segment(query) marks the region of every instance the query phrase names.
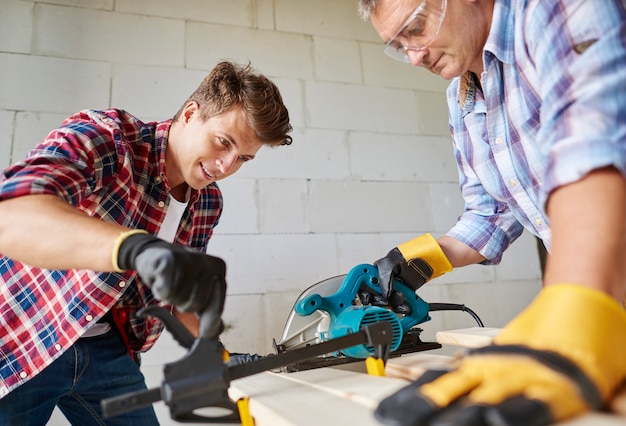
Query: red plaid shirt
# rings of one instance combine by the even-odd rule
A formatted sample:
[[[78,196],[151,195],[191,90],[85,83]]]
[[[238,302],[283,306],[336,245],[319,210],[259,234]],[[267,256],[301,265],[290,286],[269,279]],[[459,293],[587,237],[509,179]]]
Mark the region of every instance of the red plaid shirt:
[[[104,111],[82,111],[68,118],[23,160],[7,168],[0,176],[0,200],[32,194],[54,194],[93,217],[134,229],[143,229],[156,236],[166,215],[169,187],[165,173],[165,150],[171,121],[143,123],[124,111],[112,109]],[[145,306],[158,303],[147,286],[143,285],[134,272],[107,273],[85,270],[46,270],[32,267],[2,256],[0,260],[1,283],[0,289],[0,397],[39,373],[66,350],[95,322],[115,305],[130,309],[128,332],[131,349],[144,352],[154,344],[163,327],[157,320],[136,318],[133,313]],[[204,252],[222,211],[222,196],[215,183],[199,191],[193,191],[175,238],[175,242]]]

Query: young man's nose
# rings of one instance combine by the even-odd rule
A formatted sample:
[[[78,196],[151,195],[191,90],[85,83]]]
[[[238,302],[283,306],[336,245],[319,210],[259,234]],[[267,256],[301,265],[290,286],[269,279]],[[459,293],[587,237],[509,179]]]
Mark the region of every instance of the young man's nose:
[[[219,169],[222,174],[227,175],[233,171],[237,163],[237,155],[233,154],[228,154],[218,158],[217,163]]]

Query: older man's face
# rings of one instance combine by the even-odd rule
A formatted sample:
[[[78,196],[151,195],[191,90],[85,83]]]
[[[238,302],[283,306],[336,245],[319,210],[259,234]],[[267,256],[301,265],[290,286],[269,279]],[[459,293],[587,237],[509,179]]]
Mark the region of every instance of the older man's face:
[[[491,16],[491,9],[486,10],[481,3],[471,0],[382,0],[371,17],[372,24],[386,45],[385,50],[388,55],[416,66],[421,66],[446,79],[450,79],[470,70],[479,74],[482,70],[482,50],[488,33]]]

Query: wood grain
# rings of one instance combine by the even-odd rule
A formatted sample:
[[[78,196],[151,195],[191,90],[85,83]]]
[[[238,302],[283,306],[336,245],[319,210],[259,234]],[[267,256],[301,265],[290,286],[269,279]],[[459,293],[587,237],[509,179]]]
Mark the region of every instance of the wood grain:
[[[405,386],[409,381],[392,377],[382,377],[372,376],[356,371],[343,370],[334,368],[322,368],[296,373],[273,373],[267,372],[234,381],[229,391],[230,396],[234,401],[244,396],[250,397],[249,407],[256,426],[341,426],[355,424],[362,426],[381,426],[372,413],[380,400]],[[626,418],[604,413],[590,413],[572,420],[559,423],[558,426],[625,426]],[[391,359],[390,365],[412,364],[425,366],[440,363],[450,357],[425,354],[414,354]]]
[[[468,348],[475,348],[485,346],[491,343],[493,339],[501,330],[500,328],[476,327],[446,331],[441,331],[436,333],[436,338],[437,342],[443,345],[450,345]]]
[[[387,377],[366,375],[364,363],[354,363],[339,367],[330,367],[292,373],[278,373],[266,372],[233,381],[229,390],[229,395],[234,401],[245,396],[249,398],[249,408],[256,426],[341,426],[355,424],[361,426],[380,426],[373,413],[379,402],[417,378],[427,369],[449,367],[454,357],[425,352],[419,352],[389,359],[385,369]],[[489,343],[498,330],[478,328],[455,330],[437,333],[437,342],[458,347],[477,347]],[[626,417],[593,412],[569,421],[559,423],[558,426],[626,426]],[[621,408],[626,414],[626,388],[621,397]]]
[[[229,390],[229,396],[235,400],[245,396],[249,397],[249,408],[257,426],[315,426],[350,425],[369,426],[380,425],[373,416],[373,412],[379,401],[406,385],[407,381],[385,377],[371,376],[363,373],[331,368],[321,368],[313,370],[293,373],[273,373],[267,372],[234,381]]]

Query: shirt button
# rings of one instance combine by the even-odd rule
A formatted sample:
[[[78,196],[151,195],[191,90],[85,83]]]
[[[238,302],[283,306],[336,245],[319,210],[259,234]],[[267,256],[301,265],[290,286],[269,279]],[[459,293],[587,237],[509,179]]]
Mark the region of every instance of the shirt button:
[[[538,225],[542,225],[543,223],[542,219],[538,218],[536,219],[535,220],[535,224]]]
[[[24,371],[23,371],[21,372],[20,373],[20,377],[24,379],[25,378],[29,375]]]
[[[126,282],[124,281],[120,281],[118,284],[118,285],[120,288],[124,288],[126,284]]]
[[[158,206],[162,208],[163,207],[165,206],[165,202],[161,201],[160,200],[157,204]]]
[[[495,143],[499,145],[500,144],[502,144],[503,140],[503,139],[499,137],[495,139]]]
[[[60,344],[56,344],[55,347],[56,350],[59,351],[63,348],[62,347]]]
[[[509,181],[510,185],[512,186],[516,186],[518,182],[516,181],[518,180],[512,179],[510,180]]]
[[[90,315],[86,315],[86,317],[85,317],[87,321],[92,321],[93,319],[94,318]]]
[[[162,182],[162,178],[159,176],[155,178],[156,183],[160,183]]]

